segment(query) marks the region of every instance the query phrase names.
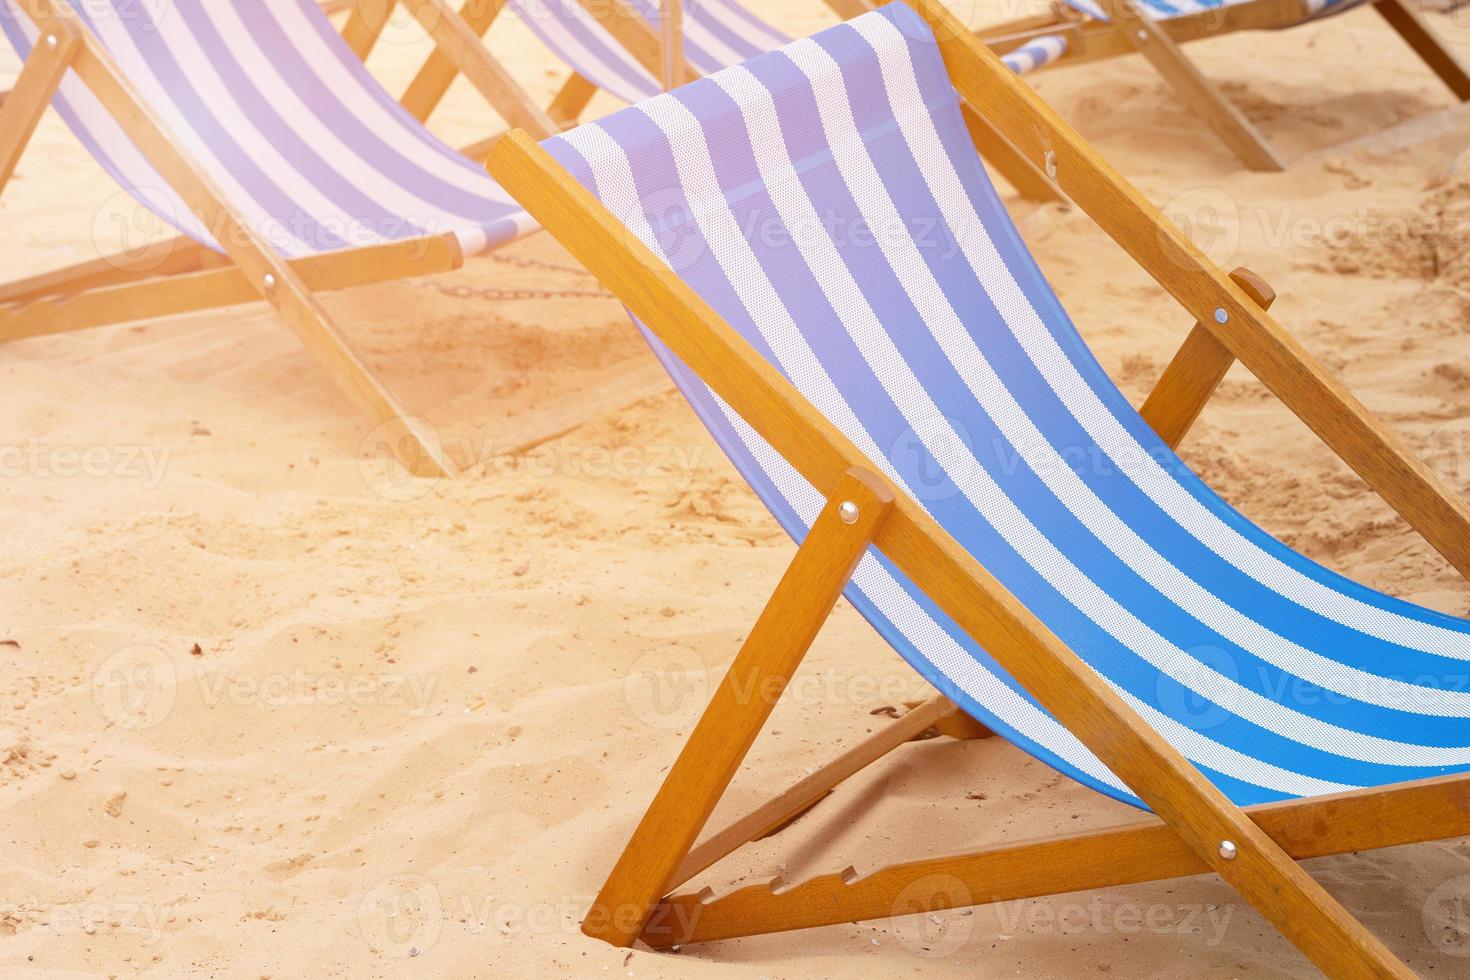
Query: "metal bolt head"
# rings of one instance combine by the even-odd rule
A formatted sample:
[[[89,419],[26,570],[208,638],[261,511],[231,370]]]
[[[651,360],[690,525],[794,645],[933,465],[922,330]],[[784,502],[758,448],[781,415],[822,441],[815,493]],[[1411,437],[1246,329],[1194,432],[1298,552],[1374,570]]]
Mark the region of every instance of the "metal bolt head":
[[[267,291],[275,289],[276,284],[276,277],[271,273],[267,273],[263,278],[263,283],[264,287]]]
[[[850,525],[856,523],[859,517],[859,508],[853,501],[843,501],[838,508],[838,514],[843,523]]]
[[[1223,308],[1217,308],[1214,312],[1214,318],[1216,322],[1223,325],[1229,321],[1229,313]]]
[[[55,49],[59,46],[59,38],[54,34],[48,34],[45,38],[45,43],[48,48]]]
[[[1143,29],[1136,30],[1136,36],[1139,41],[1148,41],[1148,36],[1147,31]]]
[[[1237,855],[1237,847],[1235,843],[1228,840],[1220,842],[1219,853],[1222,858],[1226,860],[1234,860]]]

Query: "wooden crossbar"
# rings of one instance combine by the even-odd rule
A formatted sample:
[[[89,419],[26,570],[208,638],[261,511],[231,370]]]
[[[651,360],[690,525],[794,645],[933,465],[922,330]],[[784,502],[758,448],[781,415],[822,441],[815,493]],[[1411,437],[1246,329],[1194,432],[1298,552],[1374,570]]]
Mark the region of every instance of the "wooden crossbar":
[[[893,916],[897,898],[932,883],[933,893],[916,897],[928,912],[1203,874],[1210,870],[1163,821],[1149,820],[1104,830],[993,846],[964,854],[906,862],[862,874],[853,868],[795,883],[779,878],[745,887],[718,898],[707,890],[673,896],[661,902],[639,938],[656,948]],[[1426,781],[1251,808],[1245,811],[1288,855],[1298,860],[1470,835],[1470,776],[1458,775]]]

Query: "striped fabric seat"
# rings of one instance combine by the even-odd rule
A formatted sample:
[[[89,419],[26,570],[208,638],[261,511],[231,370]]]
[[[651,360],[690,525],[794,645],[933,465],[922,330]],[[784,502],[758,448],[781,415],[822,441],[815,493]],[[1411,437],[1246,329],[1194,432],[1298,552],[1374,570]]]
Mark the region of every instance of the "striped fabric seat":
[[[1246,805],[1470,770],[1470,623],[1365,589],[1283,546],[1219,498],[1148,428],[1093,357],[1027,251],[976,155],[933,36],[914,10],[898,3],[545,142],[548,150],[947,531],[1236,803]],[[1130,791],[889,562],[873,551],[861,563],[847,597],[907,661],[979,720],[1058,769],[1111,796],[1141,805]],[[648,338],[703,421],[786,530],[801,540],[824,502],[821,496],[650,334]]]
[[[479,166],[445,146],[398,106],[341,40],[313,0],[171,0],[163,5],[125,0],[90,0],[72,4],[173,136],[212,177],[246,223],[284,256],[294,257],[453,232],[469,255],[502,244],[536,226]],[[67,123],[111,176],[160,218],[201,243],[218,248],[211,229],[202,226],[80,80],[69,73],[53,103]],[[0,0],[0,24],[22,58],[35,41],[36,27],[8,0]]]
[[[1257,0],[1138,0],[1138,5],[1144,14],[1155,20],[1165,20],[1229,6],[1255,2]],[[1309,17],[1338,12],[1357,5],[1367,0],[1302,0],[1303,16]],[[1103,6],[1095,0],[1066,0],[1067,4],[1087,16],[1104,21],[1109,19]]]
[[[511,0],[511,5],[532,32],[565,63],[599,88],[632,104],[659,94],[662,85],[576,0]],[[741,63],[788,43],[790,38],[769,25],[734,0],[697,0],[685,4],[685,58],[702,76]],[[1065,50],[1065,39],[1055,37],[1036,40],[1002,59],[1018,74],[1055,59]],[[659,20],[660,0],[630,0],[656,31]]]

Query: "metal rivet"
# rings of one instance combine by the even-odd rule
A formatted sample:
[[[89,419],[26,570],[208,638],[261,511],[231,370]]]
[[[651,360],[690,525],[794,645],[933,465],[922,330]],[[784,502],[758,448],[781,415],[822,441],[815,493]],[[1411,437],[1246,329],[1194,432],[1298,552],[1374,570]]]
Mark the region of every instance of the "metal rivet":
[[[276,285],[276,277],[271,273],[266,273],[263,279],[263,284],[266,290],[273,290]]]
[[[850,525],[856,523],[859,517],[859,508],[853,501],[844,501],[839,506],[838,511],[840,519],[846,524]]]
[[[1135,33],[1139,41],[1148,41],[1148,35],[1145,29],[1140,29]]]
[[[56,35],[52,34],[48,34],[45,39],[45,42],[48,48],[54,49],[58,47],[59,41]]]
[[[1224,308],[1217,308],[1214,312],[1214,318],[1217,323],[1222,324],[1226,324],[1229,320],[1229,314]]]
[[[1234,860],[1237,855],[1237,847],[1235,843],[1228,840],[1220,842],[1219,853],[1222,858],[1226,860]]]

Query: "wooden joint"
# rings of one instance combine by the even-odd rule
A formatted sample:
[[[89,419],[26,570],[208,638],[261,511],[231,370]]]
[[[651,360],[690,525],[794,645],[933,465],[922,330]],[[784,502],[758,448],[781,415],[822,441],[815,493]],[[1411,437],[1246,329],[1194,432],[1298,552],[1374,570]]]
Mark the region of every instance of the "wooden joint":
[[[1215,319],[1196,322],[1182,345],[1161,376],[1140,410],[1140,415],[1169,447],[1177,449],[1236,360],[1219,336],[1229,329],[1228,317],[1224,324]],[[1277,295],[1267,282],[1249,269],[1242,267],[1231,272],[1230,277],[1262,311],[1269,310]]]

